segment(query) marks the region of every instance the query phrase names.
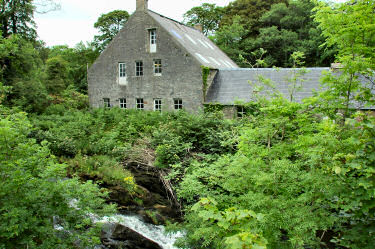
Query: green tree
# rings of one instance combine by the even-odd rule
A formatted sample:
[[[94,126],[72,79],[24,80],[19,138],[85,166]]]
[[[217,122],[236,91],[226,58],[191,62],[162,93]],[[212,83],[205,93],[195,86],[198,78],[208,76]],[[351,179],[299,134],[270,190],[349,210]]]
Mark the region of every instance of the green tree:
[[[104,205],[105,193],[101,193],[97,186],[89,182],[83,184],[77,179],[63,179],[66,175],[66,165],[59,164],[50,152],[46,143],[37,144],[34,139],[28,138],[32,130],[25,113],[18,113],[14,111],[7,111],[0,105],[1,116],[0,123],[0,178],[1,182],[0,191],[0,248],[66,248],[94,246],[100,243],[98,236],[99,232],[89,217],[90,212],[100,215],[109,214],[114,211],[113,207]]]
[[[47,74],[46,82],[46,86],[49,93],[57,94],[61,94],[63,90],[65,90],[70,83],[68,80],[68,64],[62,57],[58,56],[51,58],[47,60],[46,65],[46,76]]]
[[[12,36],[5,38],[4,37],[0,35],[0,78],[3,82],[7,71],[7,67],[9,63],[9,56],[17,51],[18,47],[17,45],[18,37],[16,36]]]
[[[82,93],[87,94],[87,69],[96,59],[99,53],[92,43],[86,45],[81,42],[79,43],[73,48],[63,45],[58,46],[54,46],[48,49],[46,57],[50,59],[54,57],[59,57],[66,62],[67,72],[67,81],[71,83],[76,89],[78,91]]]
[[[330,46],[337,46],[338,50],[337,61],[340,62],[342,67],[339,74],[328,74],[323,81],[329,90],[323,94],[328,104],[335,108],[344,110],[344,119],[350,115],[350,110],[357,107],[355,103],[367,106],[375,104],[375,99],[372,91],[374,83],[373,79],[375,66],[375,15],[373,10],[375,5],[375,0],[365,1],[361,0],[359,1],[349,1],[344,3],[334,4],[320,3],[316,8],[316,13],[315,18],[327,39],[326,44]]]
[[[74,48],[74,52],[72,56],[67,59],[70,65],[69,75],[75,87],[78,91],[82,93],[87,94],[88,83],[87,82],[87,70],[95,61],[99,55],[98,49],[95,49],[94,44],[90,43],[88,44],[78,43]]]
[[[201,6],[195,7],[187,11],[184,15],[184,21],[187,25],[191,25],[193,26],[197,24],[201,24],[203,28],[203,33],[206,35],[210,35],[214,33],[219,27],[219,25],[223,15],[223,7],[216,6],[215,4],[203,3]]]
[[[33,40],[36,38],[35,24],[33,20],[34,7],[32,0],[2,0],[0,3],[0,24],[2,32],[2,36],[6,38],[11,34],[17,34],[26,39]]]
[[[98,29],[100,35],[94,37],[94,42],[96,46],[100,51],[104,50],[125,24],[127,21],[129,17],[129,13],[127,11],[121,10],[115,10],[106,14],[102,14],[94,25],[94,27]]]
[[[286,3],[286,0],[271,0],[267,1],[257,0],[236,0],[229,3],[229,5],[224,8],[224,14],[220,26],[230,25],[233,23],[235,16],[240,16],[241,20],[240,24],[241,24],[246,28],[247,32],[246,37],[253,37],[258,34],[259,26],[259,20],[262,15],[270,9],[272,5],[278,3],[282,2]]]
[[[325,41],[317,24],[313,19],[313,9],[317,4],[310,0],[295,0],[289,2],[289,4],[282,3],[274,4],[268,12],[264,13],[260,19],[260,35],[253,41],[257,49],[260,46],[264,48],[269,52],[268,59],[270,65],[281,66],[292,66],[291,55],[294,51],[301,51],[306,55],[305,64],[308,66],[327,66],[333,61],[334,49],[328,49],[322,45]]]
[[[43,70],[43,65],[38,52],[34,47],[34,43],[21,38],[17,35],[12,35],[7,38],[0,38],[0,45],[2,48],[0,55],[0,63],[3,67],[0,71],[1,80],[5,83],[3,84],[11,87],[11,93],[7,97],[3,104],[10,105],[17,105],[30,112],[41,112],[48,106],[47,94],[45,86],[42,82],[44,78]]]
[[[224,15],[219,30],[235,22],[235,13],[241,17],[240,23],[245,29],[245,33],[242,35],[240,40],[236,42],[235,47],[248,63],[240,63],[236,55],[229,54],[230,57],[242,66],[254,65],[256,59],[252,54],[262,48],[268,51],[264,59],[267,66],[291,67],[293,63],[290,58],[293,52],[300,51],[306,55],[305,66],[327,66],[331,63],[336,52],[336,47],[328,48],[323,45],[325,41],[317,22],[312,18],[314,8],[317,4],[310,0],[274,1],[263,1],[261,2],[255,1],[242,0],[233,2],[224,9]]]
[[[242,50],[241,43],[242,39],[246,34],[246,30],[243,25],[241,25],[241,16],[235,16],[232,24],[223,26],[218,30],[212,38],[217,45],[233,60],[239,65],[243,65],[243,60],[242,62],[241,56],[245,56],[246,52]]]

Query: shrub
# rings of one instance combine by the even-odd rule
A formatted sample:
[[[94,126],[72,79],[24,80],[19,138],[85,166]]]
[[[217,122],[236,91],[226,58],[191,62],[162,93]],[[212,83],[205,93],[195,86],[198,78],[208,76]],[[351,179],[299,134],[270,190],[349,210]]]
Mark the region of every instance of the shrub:
[[[66,175],[66,165],[57,163],[45,143],[37,144],[34,139],[28,138],[31,126],[24,113],[8,114],[2,114],[0,121],[0,176],[1,180],[0,195],[0,248],[73,248],[78,240],[83,247],[92,246],[99,243],[98,232],[88,214],[93,213],[100,215],[108,215],[114,212],[114,208],[105,204],[103,199],[107,194],[99,190],[97,186],[89,182],[82,184],[76,179],[63,179]],[[63,227],[63,238],[54,227],[58,225]],[[74,199],[74,208],[71,204]],[[54,220],[59,222],[54,224]]]
[[[95,180],[100,183],[100,182],[104,183],[108,185],[115,185],[120,186],[124,188],[128,191],[132,193],[136,189],[136,184],[132,175],[129,171],[125,170],[121,164],[117,162],[117,160],[107,155],[85,156],[78,154],[75,158],[67,160],[71,174],[77,175],[81,177],[87,176]]]

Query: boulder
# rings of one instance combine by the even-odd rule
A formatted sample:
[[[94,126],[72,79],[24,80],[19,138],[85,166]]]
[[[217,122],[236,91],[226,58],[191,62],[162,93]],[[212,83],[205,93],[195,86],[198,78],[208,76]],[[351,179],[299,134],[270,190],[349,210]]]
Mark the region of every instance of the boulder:
[[[167,218],[158,213],[157,211],[153,210],[139,210],[137,213],[138,215],[142,217],[145,222],[150,224],[157,225],[163,225],[166,223],[167,219]]]
[[[118,223],[107,223],[102,226],[101,239],[102,243],[106,248],[117,249],[162,249],[162,247],[155,242],[143,236],[137,232],[125,226]]]

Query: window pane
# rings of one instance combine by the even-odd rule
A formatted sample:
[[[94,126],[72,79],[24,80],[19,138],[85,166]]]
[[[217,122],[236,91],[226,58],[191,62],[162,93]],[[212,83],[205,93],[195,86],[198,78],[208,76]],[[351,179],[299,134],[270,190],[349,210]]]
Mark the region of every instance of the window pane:
[[[155,53],[156,51],[156,30],[154,29],[150,30],[149,31],[149,37],[150,41],[149,46],[149,52],[151,53]]]
[[[154,74],[160,75],[162,72],[162,63],[160,59],[156,59],[158,60],[154,60]]]
[[[237,106],[237,117],[241,118],[245,116],[246,112],[244,107],[242,106]]]
[[[155,99],[154,102],[154,111],[161,111],[162,109],[162,100],[160,99]]]
[[[143,98],[140,98],[136,99],[136,109],[141,110],[145,109],[144,108],[144,103]]]
[[[120,104],[120,108],[125,109],[127,108],[126,99],[124,98],[122,98],[119,100]]]
[[[150,44],[156,44],[156,30],[154,29],[149,31],[150,37]]]
[[[126,64],[124,63],[119,63],[119,77],[126,77]]]
[[[109,108],[110,106],[110,99],[108,98],[103,98],[104,106],[104,107]]]
[[[174,109],[178,110],[182,109],[183,105],[182,107],[182,99],[174,99]]]
[[[141,61],[137,61],[136,64],[136,76],[143,76],[143,62]]]

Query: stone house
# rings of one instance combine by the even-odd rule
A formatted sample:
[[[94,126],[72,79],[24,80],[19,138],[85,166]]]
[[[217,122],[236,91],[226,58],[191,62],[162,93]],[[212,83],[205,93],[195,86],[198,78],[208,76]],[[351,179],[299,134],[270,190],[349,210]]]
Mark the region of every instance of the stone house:
[[[91,67],[88,73],[88,90],[91,107],[116,106],[121,108],[151,110],[168,110],[183,109],[192,112],[202,109],[205,97],[204,91],[207,87],[203,87],[202,72],[202,66],[211,68],[208,82],[211,82],[218,68],[229,69],[239,68],[236,64],[199,30],[199,27],[193,28],[156,13],[148,9],[148,0],[136,0],[136,11],[129,19],[122,29]]]
[[[165,111],[184,109],[190,112],[196,112],[203,109],[204,105],[211,104],[219,104],[224,106],[223,111],[226,117],[231,118],[244,113],[243,105],[237,103],[251,101],[254,93],[259,94],[250,82],[257,83],[259,75],[274,82],[274,89],[286,97],[295,101],[300,101],[304,98],[312,96],[313,92],[320,90],[320,78],[324,72],[332,69],[327,67],[323,68],[307,68],[306,72],[300,73],[303,69],[280,69],[262,68],[256,69],[240,68],[210,40],[202,32],[201,27],[190,27],[154,12],[148,9],[148,0],[136,0],[136,10],[122,29],[91,67],[88,73],[88,88],[90,107],[117,107],[131,109]],[[300,74],[299,78],[295,83],[290,81],[296,74]],[[262,94],[273,89],[265,89]]]

